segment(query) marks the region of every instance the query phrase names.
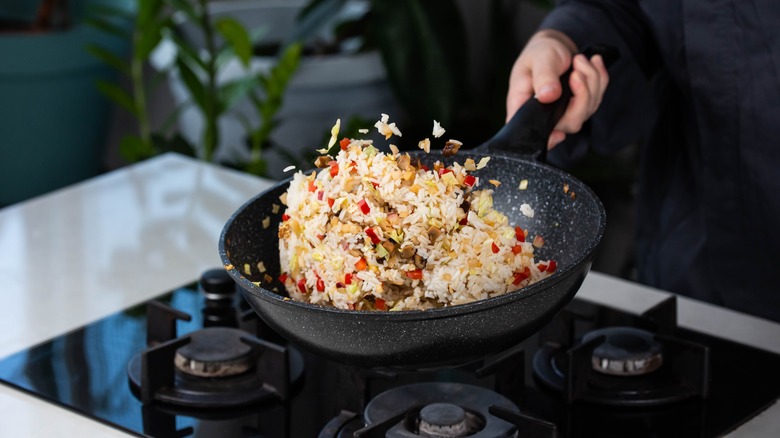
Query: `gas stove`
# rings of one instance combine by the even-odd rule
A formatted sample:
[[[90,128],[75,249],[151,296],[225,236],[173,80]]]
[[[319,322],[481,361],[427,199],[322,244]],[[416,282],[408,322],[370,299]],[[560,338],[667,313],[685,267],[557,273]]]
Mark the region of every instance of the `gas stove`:
[[[249,309],[223,270],[207,271],[198,281],[175,289],[153,300],[112,315],[0,360],[1,382],[136,436],[386,437],[401,436],[543,437],[616,436],[722,436],[755,416],[780,397],[780,355],[677,326],[677,302],[672,296],[639,316],[577,298],[544,329],[506,353],[457,368],[418,372],[358,369],[313,355],[280,338]]]

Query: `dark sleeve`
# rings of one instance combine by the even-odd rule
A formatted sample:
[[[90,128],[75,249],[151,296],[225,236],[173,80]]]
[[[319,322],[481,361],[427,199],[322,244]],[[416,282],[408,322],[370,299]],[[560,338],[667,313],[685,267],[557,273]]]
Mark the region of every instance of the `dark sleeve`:
[[[624,0],[563,0],[542,22],[540,29],[555,29],[567,34],[582,49],[591,44],[607,44],[616,47],[620,53],[620,59],[609,68],[610,81],[599,109],[585,125],[579,134],[567,136],[567,140],[552,151],[549,157],[550,162],[561,167],[568,167],[584,156],[589,147],[598,154],[609,154],[639,139],[648,133],[655,119],[655,109],[648,82],[660,64],[660,57],[647,19],[636,1]]]

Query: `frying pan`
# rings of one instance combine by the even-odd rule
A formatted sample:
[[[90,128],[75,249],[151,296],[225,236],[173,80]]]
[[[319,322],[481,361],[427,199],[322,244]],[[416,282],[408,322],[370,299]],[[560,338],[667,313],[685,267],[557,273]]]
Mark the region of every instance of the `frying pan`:
[[[510,224],[529,230],[529,236],[541,235],[545,245],[535,251],[535,260],[555,259],[559,268],[553,275],[514,292],[470,303],[421,311],[396,311],[388,312],[343,310],[290,300],[276,278],[280,275],[277,231],[283,211],[279,198],[288,188],[291,178],[281,182],[245,203],[227,221],[219,240],[219,255],[248,303],[269,326],[293,343],[318,355],[357,367],[400,370],[417,370],[459,366],[498,354],[513,347],[543,327],[573,298],[590,269],[592,256],[604,233],[606,216],[603,206],[595,194],[584,184],[569,174],[538,161],[543,158],[549,134],[565,109],[570,95],[567,74],[561,77],[565,96],[552,104],[542,104],[531,98],[494,137],[473,150],[461,150],[455,157],[445,157],[438,151],[409,153],[431,167],[436,160],[450,164],[471,157],[477,162],[484,157],[491,157],[487,167],[472,173],[483,181],[494,178],[502,183],[494,191],[494,208],[508,216]],[[522,215],[519,206],[529,203],[536,210],[533,218]],[[611,50],[597,47],[591,50],[611,58]],[[521,180],[527,180],[527,189],[519,190]],[[258,262],[262,262],[267,272],[258,272]],[[262,226],[265,218],[270,218],[270,227]],[[266,274],[275,279],[269,283],[263,280]],[[244,270],[245,264],[252,270],[248,275]]]

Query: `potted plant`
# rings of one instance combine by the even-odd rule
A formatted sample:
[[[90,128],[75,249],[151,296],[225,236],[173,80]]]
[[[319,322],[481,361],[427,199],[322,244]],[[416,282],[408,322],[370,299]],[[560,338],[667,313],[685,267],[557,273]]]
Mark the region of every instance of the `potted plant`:
[[[388,83],[379,52],[345,51],[327,54],[313,51],[306,41],[291,39],[299,15],[306,5],[304,1],[248,1],[234,0],[207,3],[205,10],[213,23],[233,19],[252,34],[252,51],[248,64],[235,59],[225,63],[217,79],[219,85],[238,80],[250,73],[275,77],[273,71],[283,64],[290,47],[302,45],[299,64],[293,74],[285,84],[284,101],[276,108],[277,112],[273,118],[263,117],[253,97],[239,98],[218,122],[219,138],[215,153],[220,161],[240,161],[247,158],[247,150],[242,146],[246,139],[247,125],[256,126],[255,132],[266,132],[262,149],[268,171],[266,175],[276,179],[286,177],[282,169],[290,164],[300,167],[310,166],[310,156],[319,145],[324,132],[328,132],[337,118],[376,119],[381,112],[393,112],[398,106]],[[184,79],[181,68],[172,61],[178,50],[170,44],[163,43],[157,52],[168,52],[168,56],[152,57],[153,64],[160,70],[173,66],[170,78],[170,90],[177,104],[186,105],[192,94]],[[175,25],[182,40],[192,47],[207,47],[202,22],[182,14],[182,18]],[[183,109],[179,115],[179,124],[183,136],[192,142],[204,129],[204,112],[192,105]],[[256,97],[262,97],[278,87],[264,85]],[[278,101],[272,95],[268,101]]]
[[[102,171],[102,153],[109,126],[111,103],[95,90],[94,81],[102,79],[108,82],[115,80],[115,72],[86,52],[85,46],[99,42],[111,53],[121,57],[127,50],[128,42],[87,25],[86,16],[103,15],[107,6],[131,14],[133,4],[128,1],[94,0],[42,0],[38,2],[5,2],[0,8],[0,55],[6,62],[0,63],[0,130],[0,205],[8,205],[96,175]]]
[[[138,122],[138,135],[125,136],[120,147],[123,156],[131,162],[169,151],[174,151],[237,168],[259,175],[265,175],[267,167],[263,150],[273,129],[288,81],[297,66],[300,51],[296,45],[290,46],[272,67],[262,72],[248,71],[253,37],[250,31],[232,17],[211,17],[206,0],[191,2],[183,0],[139,0],[140,10],[129,38],[135,41],[129,61],[114,59],[103,54],[99,47],[91,47],[93,54],[126,74],[132,83],[131,92],[101,84],[101,90],[135,116]],[[159,126],[152,126],[146,101],[160,79],[167,79],[174,87],[179,103],[167,121]],[[224,123],[237,103],[246,100],[254,115],[262,124],[253,122],[244,117],[240,126],[229,126]],[[220,147],[225,133],[235,134],[236,149],[227,152]],[[158,70],[150,77],[141,67],[146,62],[151,62]],[[182,23],[188,23],[188,30],[196,32],[198,40],[182,31]],[[177,119],[191,113],[197,120]]]

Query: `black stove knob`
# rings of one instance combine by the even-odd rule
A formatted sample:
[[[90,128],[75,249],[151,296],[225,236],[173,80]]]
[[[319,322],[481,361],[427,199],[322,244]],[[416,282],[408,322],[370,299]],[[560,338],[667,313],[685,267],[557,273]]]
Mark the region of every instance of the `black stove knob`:
[[[236,291],[236,287],[235,283],[228,273],[223,269],[212,269],[204,272],[200,279],[200,285],[204,295],[207,300],[221,301],[232,300]]]
[[[238,327],[238,322],[237,311],[235,303],[236,290],[236,286],[234,281],[224,269],[211,269],[203,273],[200,279],[200,289],[203,295],[204,299],[203,315],[204,319],[204,327]]]

